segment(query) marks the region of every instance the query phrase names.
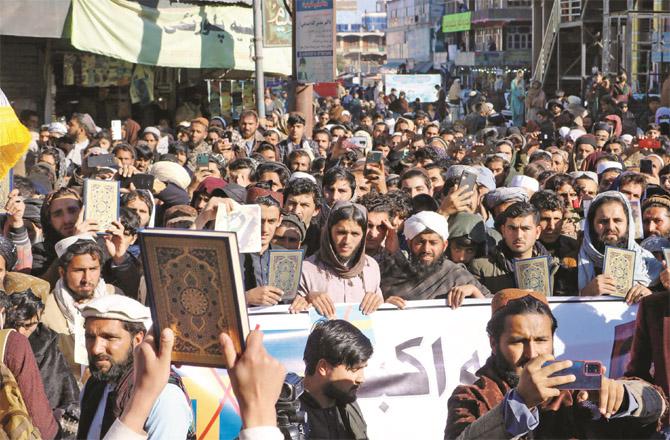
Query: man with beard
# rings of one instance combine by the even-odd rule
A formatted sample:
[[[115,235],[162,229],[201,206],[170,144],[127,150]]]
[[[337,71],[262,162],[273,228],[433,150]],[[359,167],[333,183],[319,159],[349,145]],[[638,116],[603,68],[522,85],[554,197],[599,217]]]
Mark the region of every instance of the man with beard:
[[[646,287],[657,283],[663,265],[648,251],[639,246],[635,240],[634,227],[628,227],[635,224],[629,203],[623,194],[615,191],[607,191],[600,194],[593,199],[588,211],[587,220],[582,243],[579,253],[578,268],[578,284],[581,296],[589,296],[610,295],[616,293],[615,280],[609,275],[602,274],[605,247],[610,246],[635,251],[634,281],[625,298],[626,302],[630,304],[638,302],[644,297],[650,295],[651,291]]]
[[[58,255],[58,269],[61,276],[52,292],[45,301],[45,308],[40,321],[47,327],[59,334],[59,344],[67,361],[75,377],[79,380],[81,373],[80,365],[75,358],[76,349],[83,349],[84,340],[79,340],[76,335],[77,326],[81,318],[81,308],[92,299],[100,297],[124,293],[113,285],[105,283],[101,275],[101,267],[103,263],[103,257],[102,250],[91,236],[74,236],[59,241],[56,245],[56,251]]]
[[[457,386],[448,402],[448,416],[444,439],[517,438],[649,438],[656,431],[659,419],[668,408],[661,390],[642,380],[612,380],[603,373],[600,390],[559,390],[557,386],[574,382],[576,376],[559,373],[573,364],[570,360],[544,365],[553,359],[553,336],[558,325],[542,293],[518,289],[506,289],[497,293],[492,302],[492,316],[487,326],[492,354],[477,372],[478,379],[474,384]]]
[[[643,228],[645,237],[656,236],[667,238],[670,237],[670,196],[662,195],[656,195],[646,199],[642,205]]]
[[[514,272],[514,260],[543,256],[550,256],[549,269],[552,280],[558,268],[558,262],[556,258],[552,257],[546,249],[538,240],[542,232],[538,210],[528,202],[515,202],[496,218],[496,226],[503,238],[493,250],[487,256],[474,259],[469,266],[470,272],[493,293],[502,289],[516,287]]]
[[[151,323],[150,310],[138,302],[127,297],[116,295],[95,299],[83,307],[82,315],[85,320],[84,324],[86,345],[91,375],[83,391],[81,401],[81,415],[78,429],[77,438],[103,438],[116,419],[120,417],[124,410],[131,402],[134,386],[133,351],[142,341]],[[195,439],[195,433],[192,429],[192,414],[190,400],[178,375],[171,370],[169,380],[155,402],[145,402],[151,409],[144,425],[144,429],[149,439],[177,438],[182,439]]]
[[[307,340],[303,358],[305,363],[304,391],[300,397],[301,409],[307,413],[307,427],[310,438],[316,439],[367,440],[367,426],[356,400],[356,393],[364,381],[364,370],[373,352],[372,343],[361,331],[345,320],[322,320],[315,324]]]
[[[202,116],[191,121],[190,130],[190,138],[189,145],[190,149],[188,153],[188,167],[193,171],[197,170],[196,161],[198,154],[210,154],[212,151],[212,147],[207,143],[206,139],[208,132],[209,121]]]
[[[422,211],[405,220],[404,235],[408,241],[410,252],[409,260],[400,251],[383,259],[381,263],[381,287],[387,302],[395,305],[400,308],[404,308],[407,300],[418,300],[446,298],[447,304],[453,308],[459,307],[465,297],[482,298],[490,295],[489,290],[478,282],[462,264],[457,264],[448,259],[448,223],[445,217],[433,211]]]
[[[579,249],[579,244],[577,240],[561,233],[565,215],[565,206],[562,199],[554,191],[543,190],[536,193],[531,197],[530,202],[539,212],[541,232],[539,241],[553,257],[557,258],[560,264],[555,277],[554,295],[561,296],[573,296],[577,291],[577,257]]]

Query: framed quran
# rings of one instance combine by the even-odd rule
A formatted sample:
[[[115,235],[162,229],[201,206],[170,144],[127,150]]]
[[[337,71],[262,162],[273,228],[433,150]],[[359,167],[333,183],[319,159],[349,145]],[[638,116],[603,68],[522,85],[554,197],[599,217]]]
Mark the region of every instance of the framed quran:
[[[119,217],[120,207],[120,182],[91,179],[84,179],[84,220],[92,219],[97,221],[101,232],[109,229],[113,221],[117,221]]]
[[[517,287],[520,289],[527,289],[542,293],[546,296],[552,296],[552,290],[551,279],[549,269],[550,256],[540,256],[532,258],[514,260],[514,271]]]
[[[151,308],[155,335],[158,342],[161,329],[168,327],[175,332],[175,341],[172,354],[173,362],[200,366],[223,367],[218,335],[222,332],[229,333],[239,354],[243,351],[245,339],[249,332],[249,325],[236,234],[231,232],[161,229],[146,229],[140,232],[140,241],[148,290],[148,304]]]
[[[627,293],[633,285],[635,269],[635,262],[636,256],[635,251],[608,246],[606,246],[603,265],[603,274],[611,276],[615,280],[616,290],[615,296],[625,297]]]
[[[287,295],[294,296],[297,292],[300,280],[304,250],[270,250],[269,259],[269,285],[280,289]]]

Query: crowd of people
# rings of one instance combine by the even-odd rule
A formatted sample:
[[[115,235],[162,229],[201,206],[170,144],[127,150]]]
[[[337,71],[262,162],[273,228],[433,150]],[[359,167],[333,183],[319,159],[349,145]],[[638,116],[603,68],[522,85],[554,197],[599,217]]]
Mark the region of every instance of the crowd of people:
[[[290,314],[313,308],[331,322],[315,327],[305,350],[305,394],[301,399],[311,417],[313,438],[367,438],[365,422],[354,398],[373,348],[365,337],[335,318],[337,303],[357,303],[364,314],[373,314],[384,302],[403,310],[416,300],[441,299],[454,310],[472,298],[492,298],[492,317],[487,328],[493,352],[474,385],[458,387],[450,400],[444,438],[503,438],[529,435],[539,438],[609,437],[646,438],[668,430],[670,281],[664,249],[670,248],[670,106],[670,97],[644,97],[643,111],[630,112],[634,99],[623,73],[611,79],[596,73],[583,98],[559,92],[549,100],[537,82],[526,88],[522,71],[510,82],[511,118],[506,117],[505,101],[478,91],[463,92],[459,79],[436,89],[435,103],[407,102],[407,91],[383,90],[382,85],[340,91],[340,96],[314,99],[314,115],[285,111],[279,102],[264,115],[246,109],[235,121],[194,109],[188,120],[143,127],[127,118],[118,131],[99,126],[89,114],[76,113],[44,126],[32,111],[20,115],[35,137],[13,174],[13,187],[0,220],[0,286],[8,295],[0,295],[0,328],[12,329],[0,343],[1,359],[16,379],[33,426],[45,438],[114,438],[129,427],[152,438],[196,438],[190,402],[179,376],[172,372],[142,375],[148,365],[159,369],[161,356],[146,338],[150,316],[138,232],[147,227],[213,230],[218,210],[234,211],[244,204],[260,205],[261,252],[240,254],[247,308],[287,303]],[[569,366],[568,361],[549,365],[557,323],[542,295],[516,289],[515,260],[547,255],[553,296],[595,296],[617,294],[617,280],[602,271],[606,246],[635,251],[634,282],[622,300],[639,306],[631,359],[625,380],[604,379],[600,393],[562,391],[554,388],[575,378],[551,375]],[[82,191],[86,179],[121,181],[119,220],[105,228],[83,215],[86,209]],[[269,283],[269,249],[304,249],[304,260],[297,292],[285,292]],[[238,392],[258,378],[254,408],[261,392],[275,400],[274,379],[255,377],[251,367],[274,362],[266,353],[240,357]],[[250,409],[241,415],[256,422],[244,426],[273,426],[274,422]],[[246,438],[283,438],[272,428]],[[461,183],[466,174],[477,175],[472,187]],[[260,351],[257,332],[251,332],[255,342],[247,349]],[[232,369],[236,361],[228,348],[227,365]]]

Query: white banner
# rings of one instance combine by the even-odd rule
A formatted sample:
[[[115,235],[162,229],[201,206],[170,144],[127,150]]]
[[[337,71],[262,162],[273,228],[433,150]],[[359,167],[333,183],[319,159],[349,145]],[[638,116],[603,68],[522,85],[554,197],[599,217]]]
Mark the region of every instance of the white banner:
[[[473,300],[455,310],[444,306],[444,301],[416,301],[406,310],[383,308],[368,317],[359,314],[356,304],[338,306],[338,317],[347,319],[361,329],[373,341],[374,353],[365,372],[367,380],[359,392],[359,403],[364,413],[371,439],[442,439],[447,416],[447,401],[455,387],[462,383],[472,383],[475,379],[474,373],[483,365],[490,354],[489,342],[485,329],[491,314],[489,300]],[[558,328],[554,340],[555,356],[562,359],[602,361],[611,377],[622,375],[626,358],[615,353],[627,353],[634,328],[636,307],[630,307],[618,298],[550,298],[550,305],[558,321]],[[233,438],[240,426],[235,404],[230,393],[229,383],[223,370],[185,367],[181,370],[197,411],[196,417],[199,439],[206,429],[206,438]],[[288,370],[303,374],[304,368],[302,357],[305,341],[313,322],[320,317],[313,312],[294,315],[286,314],[286,305],[254,311],[250,317],[251,327],[259,324],[265,335],[265,342],[269,352],[280,360]]]
[[[403,91],[406,93],[406,98],[411,105],[417,97],[423,103],[434,103],[437,99],[437,91],[435,88],[436,85],[441,85],[441,74],[419,74],[413,75],[405,74],[401,75],[391,74],[385,74],[384,79],[386,93],[390,93],[391,89],[395,88],[398,92]]]

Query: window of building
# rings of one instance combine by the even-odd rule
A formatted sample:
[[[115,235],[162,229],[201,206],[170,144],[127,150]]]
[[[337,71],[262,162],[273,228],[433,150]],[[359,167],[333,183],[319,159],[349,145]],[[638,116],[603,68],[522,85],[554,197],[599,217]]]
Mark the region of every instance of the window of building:
[[[506,28],[506,49],[530,49],[532,45],[531,31],[529,26],[510,26]]]

